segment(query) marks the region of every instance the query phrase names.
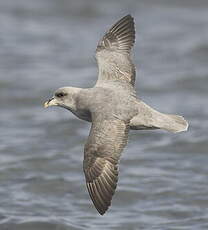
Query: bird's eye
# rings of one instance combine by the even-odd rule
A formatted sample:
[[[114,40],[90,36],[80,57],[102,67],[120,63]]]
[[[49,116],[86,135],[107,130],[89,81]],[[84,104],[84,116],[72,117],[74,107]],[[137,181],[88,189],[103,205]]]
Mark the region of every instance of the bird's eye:
[[[64,97],[66,94],[62,92],[58,92],[60,93],[56,93],[55,96],[59,98]]]

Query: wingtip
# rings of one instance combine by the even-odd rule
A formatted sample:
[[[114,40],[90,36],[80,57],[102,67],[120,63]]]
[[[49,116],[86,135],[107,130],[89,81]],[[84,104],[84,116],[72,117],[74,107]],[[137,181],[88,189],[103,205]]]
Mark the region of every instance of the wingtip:
[[[100,210],[96,209],[101,216],[103,216],[106,212],[108,209],[104,210]]]
[[[113,34],[114,34],[117,39],[119,47],[118,49],[123,50],[130,51],[133,46],[135,42],[135,27],[134,18],[129,14],[122,18],[113,25],[109,31]]]
[[[128,14],[122,18],[129,18],[134,19],[134,18],[131,14]]]

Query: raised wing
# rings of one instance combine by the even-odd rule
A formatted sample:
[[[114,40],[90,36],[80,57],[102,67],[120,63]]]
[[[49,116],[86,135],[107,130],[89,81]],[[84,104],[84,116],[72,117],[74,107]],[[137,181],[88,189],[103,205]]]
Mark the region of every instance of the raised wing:
[[[99,72],[98,80],[96,85],[102,84],[104,82],[114,81],[118,81],[128,83],[134,86],[135,80],[135,68],[130,56],[130,51],[134,44],[135,40],[135,31],[133,18],[129,14],[120,20],[113,26],[111,28],[104,36],[99,43],[96,50],[96,56],[98,64]]]
[[[90,196],[96,208],[101,215],[103,215],[111,204],[112,197],[115,191],[117,185],[118,177],[118,163],[120,155],[127,142],[129,126],[124,122],[118,119],[110,120],[105,120],[97,119],[93,121],[89,137],[87,142],[85,146],[83,167],[85,175],[87,188]]]

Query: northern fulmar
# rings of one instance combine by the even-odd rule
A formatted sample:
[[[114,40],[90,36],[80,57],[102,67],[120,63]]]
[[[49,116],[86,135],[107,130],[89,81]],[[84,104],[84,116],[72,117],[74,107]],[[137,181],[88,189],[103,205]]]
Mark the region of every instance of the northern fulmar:
[[[85,176],[87,189],[97,211],[102,215],[104,214],[111,204],[112,196],[114,195],[118,179],[118,167],[120,155],[127,143],[128,135],[130,129],[137,130],[145,130],[162,129],[176,133],[187,130],[188,124],[182,116],[161,113],[152,108],[136,97],[135,86],[135,67],[131,59],[130,53],[135,41],[135,34],[134,19],[130,14],[121,19],[108,30],[98,44],[96,51],[96,57],[98,65],[98,79],[94,87],[88,88],[63,87],[56,90],[53,97],[44,103],[44,107],[55,106],[60,106],[70,111],[81,119],[92,123],[90,133],[84,148],[84,155],[83,168]]]

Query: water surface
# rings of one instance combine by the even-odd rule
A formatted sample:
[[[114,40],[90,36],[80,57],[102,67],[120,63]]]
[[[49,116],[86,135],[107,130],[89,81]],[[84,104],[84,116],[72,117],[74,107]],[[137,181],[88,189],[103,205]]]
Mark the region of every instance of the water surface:
[[[208,88],[208,2],[204,0],[197,1],[165,1],[159,0],[104,1],[30,0],[0,0],[0,7],[0,158],[0,230],[43,230],[120,229],[130,230],[151,229],[166,230],[187,229],[199,230],[208,229],[208,134],[208,108],[207,104]],[[131,132],[128,146],[122,155],[118,187],[110,209],[105,216],[99,217],[88,196],[82,171],[83,147],[89,132],[90,124],[79,120],[71,114],[60,108],[43,109],[42,104],[57,88],[64,86],[91,87],[96,81],[97,70],[94,53],[97,42],[107,28],[117,20],[130,12],[135,18],[137,35],[134,58],[137,69],[137,79],[136,84],[137,92],[144,101],[163,112],[180,114],[186,117],[191,124],[187,133],[175,134],[159,131]]]

